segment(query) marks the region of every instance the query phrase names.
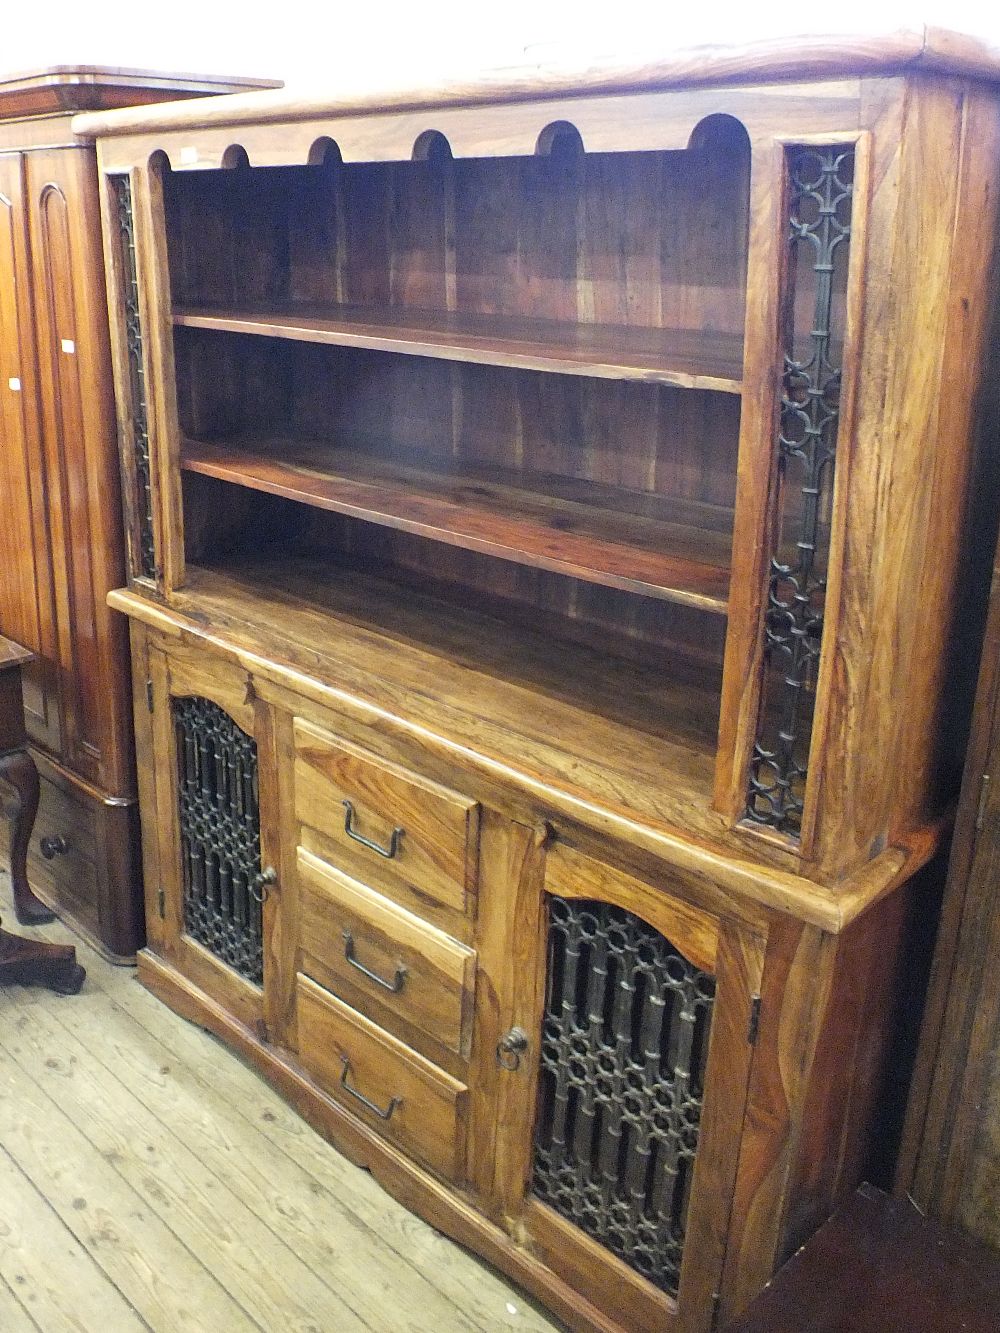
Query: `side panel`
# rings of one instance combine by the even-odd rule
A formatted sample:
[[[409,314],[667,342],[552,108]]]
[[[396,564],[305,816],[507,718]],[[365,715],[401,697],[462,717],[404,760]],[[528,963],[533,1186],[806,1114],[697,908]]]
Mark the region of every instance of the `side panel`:
[[[769,937],[763,975],[760,1036],[753,1062],[722,1293],[722,1320],[736,1317],[786,1259],[865,1179],[892,1123],[894,1106],[889,1078],[901,1053],[902,1004],[913,962],[908,933],[920,886],[916,879],[893,891],[836,937],[787,918],[776,922]]]

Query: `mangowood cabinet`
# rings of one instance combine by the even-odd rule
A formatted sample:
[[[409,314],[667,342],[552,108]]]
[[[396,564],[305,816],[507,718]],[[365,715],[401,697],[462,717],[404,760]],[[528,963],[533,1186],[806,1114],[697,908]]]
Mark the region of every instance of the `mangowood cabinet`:
[[[321,1130],[432,1223],[480,1251],[577,1328],[710,1330],[742,1309],[785,1256],[855,1187],[884,1130],[900,1009],[912,979],[910,945],[947,827],[995,519],[981,504],[995,397],[985,364],[1000,157],[999,65],[960,39],[920,31],[877,43],[802,43],[522,76],[328,101],[271,93],[76,119],[98,141],[129,534],[129,582],[110,602],[131,619],[148,935],[139,974],[167,1003],[230,1040]]]
[[[118,106],[243,89],[248,82],[93,67],[62,67],[0,80],[0,631],[30,648],[35,657],[24,669],[24,693],[29,732],[41,777],[41,801],[30,857],[30,877],[47,901],[113,955],[131,955],[142,942],[142,911],[127,642],[119,619],[106,606],[107,592],[121,582],[124,571],[119,471],[94,145],[73,135],[69,120],[80,109]],[[33,916],[48,916],[35,902]]]

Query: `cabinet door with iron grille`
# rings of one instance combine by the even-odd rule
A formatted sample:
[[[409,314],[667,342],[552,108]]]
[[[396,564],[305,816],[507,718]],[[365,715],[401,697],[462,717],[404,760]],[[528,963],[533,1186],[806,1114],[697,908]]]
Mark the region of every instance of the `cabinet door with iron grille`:
[[[156,755],[155,832],[157,851],[159,886],[153,886],[149,945],[243,1021],[259,1030],[264,1017],[264,947],[276,884],[262,827],[262,804],[265,829],[270,798],[267,791],[269,719],[268,707],[256,699],[248,675],[229,662],[172,648],[168,654],[152,648],[148,660],[153,750]]]
[[[500,1037],[495,1056],[501,1069],[497,1188],[506,1225],[596,1306],[633,1329],[709,1329],[722,1270],[758,1007],[764,942],[751,932],[670,895],[669,884],[649,885],[558,843],[547,851],[543,893],[521,890],[517,929],[535,933],[537,951],[523,941],[518,952],[535,963],[525,969],[509,1012],[516,1023]]]

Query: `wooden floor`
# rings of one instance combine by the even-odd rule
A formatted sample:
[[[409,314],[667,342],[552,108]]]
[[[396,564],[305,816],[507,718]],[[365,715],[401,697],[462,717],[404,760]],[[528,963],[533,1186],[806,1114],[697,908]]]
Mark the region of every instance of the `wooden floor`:
[[[559,1326],[488,1268],[409,1213],[305,1125],[262,1081],[209,1035],[179,1019],[139,986],[131,969],[113,968],[76,940],[88,979],[76,998],[22,987],[0,989],[0,1333],[129,1333],[133,1330],[203,1333],[327,1333],[486,1330],[552,1331]],[[0,916],[15,930],[7,877],[0,877]],[[73,940],[58,923],[38,932],[50,939]]]

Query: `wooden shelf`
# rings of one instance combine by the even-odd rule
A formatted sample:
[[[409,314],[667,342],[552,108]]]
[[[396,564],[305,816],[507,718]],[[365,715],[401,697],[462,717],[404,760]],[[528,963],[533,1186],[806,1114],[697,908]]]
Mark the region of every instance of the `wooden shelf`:
[[[270,438],[228,443],[182,442],[182,469],[513,562],[719,614],[727,613],[731,535],[719,526],[725,512],[710,506],[630,492],[575,479],[528,475],[503,469],[462,464],[444,469],[438,461],[388,459],[356,450]],[[628,498],[645,512],[629,512],[621,508]]]
[[[532,783],[561,788],[588,802],[596,800],[650,822],[684,827],[693,817],[706,837],[724,827],[710,808],[718,721],[719,696],[714,686],[672,678],[667,661],[660,671],[555,636],[545,622],[516,632],[474,604],[461,604],[338,561],[282,556],[240,557],[239,565],[188,565],[186,586],[171,599],[178,612],[190,612],[205,629],[265,657],[279,658],[300,673],[334,683],[337,691],[408,719],[490,764],[524,773]]]
[[[248,310],[204,308],[177,308],[172,321],[177,326],[393,352],[401,354],[588,377],[646,382],[738,394],[742,391],[743,337],[711,331],[568,323],[498,315],[477,315],[396,307],[305,306]]]

